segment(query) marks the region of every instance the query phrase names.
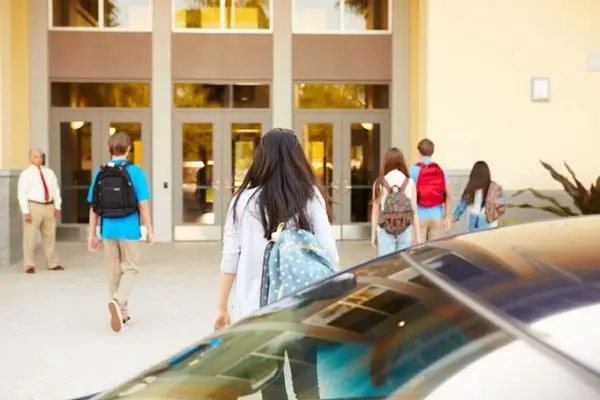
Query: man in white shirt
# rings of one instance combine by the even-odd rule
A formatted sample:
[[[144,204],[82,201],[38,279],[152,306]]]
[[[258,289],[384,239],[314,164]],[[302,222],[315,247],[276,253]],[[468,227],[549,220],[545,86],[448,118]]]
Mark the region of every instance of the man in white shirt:
[[[36,236],[38,230],[40,231],[48,268],[54,271],[65,270],[59,263],[55,248],[56,222],[60,217],[60,212],[62,200],[56,176],[52,170],[42,165],[43,161],[43,153],[38,149],[31,149],[30,154],[31,165],[21,172],[18,183],[18,199],[24,222],[24,233],[23,240],[25,272],[29,274],[35,273],[35,258]]]

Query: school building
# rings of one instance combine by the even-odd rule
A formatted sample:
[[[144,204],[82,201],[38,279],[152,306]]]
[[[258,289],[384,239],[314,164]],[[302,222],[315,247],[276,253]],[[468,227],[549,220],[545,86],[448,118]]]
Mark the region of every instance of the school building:
[[[531,186],[545,190],[560,189],[538,163],[539,158],[559,167],[567,160],[586,185],[600,174],[596,153],[600,147],[600,3],[596,0],[77,0],[0,0],[0,170],[1,254],[21,244],[20,217],[16,201],[16,175],[28,162],[28,149],[36,146],[47,153],[47,163],[59,177],[64,204],[59,235],[65,239],[85,238],[87,217],[85,195],[93,169],[108,159],[106,139],[117,130],[128,132],[133,141],[132,160],[144,167],[152,188],[156,240],[220,240],[227,203],[248,167],[261,134],[273,126],[296,130],[316,171],[335,201],[335,234],[344,240],[368,236],[369,192],[385,149],[391,145],[403,148],[411,162],[417,161],[416,142],[425,136],[436,142],[436,161],[462,180],[475,160],[488,160],[495,178],[509,191]]]

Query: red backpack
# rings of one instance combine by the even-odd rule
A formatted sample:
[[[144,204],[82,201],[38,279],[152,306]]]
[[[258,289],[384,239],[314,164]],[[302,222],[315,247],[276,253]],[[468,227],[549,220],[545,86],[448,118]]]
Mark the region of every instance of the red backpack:
[[[416,183],[417,199],[417,203],[419,206],[428,208],[438,206],[444,204],[446,200],[446,183],[444,173],[438,164],[434,163],[425,164],[421,162],[417,164],[420,168]]]

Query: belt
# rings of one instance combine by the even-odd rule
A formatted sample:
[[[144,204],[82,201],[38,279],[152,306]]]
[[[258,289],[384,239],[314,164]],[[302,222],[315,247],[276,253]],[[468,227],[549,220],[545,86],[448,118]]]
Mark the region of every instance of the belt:
[[[49,205],[54,204],[54,201],[46,202],[41,202],[32,200],[28,200],[29,202],[42,205]]]

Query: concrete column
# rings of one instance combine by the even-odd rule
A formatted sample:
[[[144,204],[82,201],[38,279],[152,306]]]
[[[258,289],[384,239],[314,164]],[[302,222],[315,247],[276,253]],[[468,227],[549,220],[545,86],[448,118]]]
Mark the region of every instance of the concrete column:
[[[410,153],[409,144],[409,106],[409,64],[409,0],[394,0],[392,12],[392,69],[391,100],[390,110],[391,114],[391,139],[392,146],[398,147],[407,154]]]
[[[155,241],[160,242],[171,242],[173,237],[172,192],[172,178],[173,174],[172,165],[172,96],[171,49],[171,10],[169,1],[159,0],[153,0],[152,66],[152,132],[151,136],[152,156],[152,177],[153,199],[152,204]]]
[[[292,0],[278,0],[273,2],[273,14],[271,21],[273,28],[273,75],[271,104],[273,117],[273,127],[289,128],[293,129],[293,92],[292,69]]]
[[[10,168],[10,158],[11,102],[11,63],[10,59],[11,53],[11,7],[10,0],[0,0],[0,169]]]
[[[427,136],[427,20],[427,1],[423,0],[409,0],[410,5],[409,18],[409,65],[410,78],[409,87],[410,95],[409,120],[410,124],[409,133],[409,159],[411,163],[417,162],[420,157],[416,148],[420,140]]]
[[[11,168],[20,169],[25,168],[29,163],[28,151],[30,146],[30,121],[31,117],[30,108],[30,57],[29,28],[28,24],[29,18],[29,1],[12,0],[11,23],[11,81],[12,85],[11,94],[11,115],[12,121],[10,155],[10,162]]]
[[[49,150],[49,119],[50,101],[49,86],[50,88],[49,75],[48,26],[48,4],[47,0],[29,0],[29,44],[30,66],[29,72],[30,136],[31,147],[36,147],[47,153]],[[48,158],[47,163],[52,163]],[[48,157],[52,157],[51,153]]]
[[[22,221],[17,199],[17,188],[19,171],[13,169],[13,138],[18,138],[19,132],[15,132],[15,124],[19,122],[19,114],[13,119],[14,112],[23,107],[21,104],[14,104],[14,100],[19,101],[17,90],[19,81],[14,79],[20,78],[19,71],[15,71],[22,53],[16,50],[15,45],[20,38],[14,34],[18,33],[20,20],[14,20],[15,0],[0,0],[0,267],[14,265],[22,259]]]

